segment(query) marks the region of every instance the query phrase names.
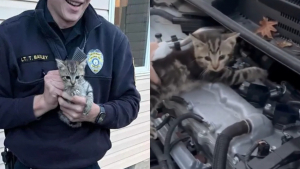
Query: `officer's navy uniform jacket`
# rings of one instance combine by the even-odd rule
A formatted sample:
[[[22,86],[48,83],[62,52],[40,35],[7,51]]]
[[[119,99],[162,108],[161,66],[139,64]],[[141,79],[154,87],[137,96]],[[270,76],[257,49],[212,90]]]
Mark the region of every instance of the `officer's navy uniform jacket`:
[[[40,118],[35,118],[33,110],[33,95],[42,94],[44,89],[43,77],[49,70],[58,70],[54,58],[68,59],[74,50],[67,39],[62,40],[62,35],[58,35],[51,25],[51,18],[45,17],[44,7],[47,0],[40,0],[35,10],[26,11],[3,22],[0,26],[0,128],[8,131],[4,144],[14,153],[20,162],[29,167],[41,169],[73,169],[87,167],[102,158],[111,147],[110,136],[110,129],[121,128],[131,123],[137,116],[139,109],[140,96],[135,86],[133,61],[127,37],[115,26],[96,14],[93,8],[89,6],[83,16],[84,28],[87,39],[84,51],[87,55],[91,51],[98,49],[103,55],[103,67],[98,73],[94,73],[87,64],[85,77],[91,84],[94,91],[94,103],[103,104],[107,114],[102,125],[85,122],[81,128],[71,128],[60,120],[57,113],[59,107],[45,114]],[[83,48],[84,38],[78,38],[79,46]],[[79,28],[69,33],[73,36]],[[78,35],[84,33],[77,31]]]

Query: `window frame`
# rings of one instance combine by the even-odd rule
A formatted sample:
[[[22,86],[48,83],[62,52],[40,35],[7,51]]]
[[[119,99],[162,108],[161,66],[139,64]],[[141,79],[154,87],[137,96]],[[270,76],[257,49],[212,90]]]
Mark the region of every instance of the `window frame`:
[[[148,16],[148,26],[147,35],[146,50],[144,64],[144,66],[141,66],[135,67],[135,74],[139,75],[146,74],[150,73],[150,16]],[[108,0],[110,1],[109,3],[108,20],[110,22],[114,24],[115,19],[115,0]]]

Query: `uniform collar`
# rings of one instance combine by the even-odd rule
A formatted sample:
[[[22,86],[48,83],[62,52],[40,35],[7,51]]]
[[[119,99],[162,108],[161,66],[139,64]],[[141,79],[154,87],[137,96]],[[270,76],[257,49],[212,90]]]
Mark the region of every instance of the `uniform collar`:
[[[85,23],[85,27],[87,32],[89,32],[96,28],[97,27],[101,25],[101,19],[98,15],[94,9],[90,3],[86,10],[84,14],[83,15],[82,19],[80,21],[83,19]],[[47,7],[47,0],[39,0],[39,1],[36,6],[36,10],[43,10],[45,20],[49,23],[54,22],[54,20],[49,11]],[[74,26],[79,28],[78,30],[81,32],[80,30],[80,23],[78,23]]]

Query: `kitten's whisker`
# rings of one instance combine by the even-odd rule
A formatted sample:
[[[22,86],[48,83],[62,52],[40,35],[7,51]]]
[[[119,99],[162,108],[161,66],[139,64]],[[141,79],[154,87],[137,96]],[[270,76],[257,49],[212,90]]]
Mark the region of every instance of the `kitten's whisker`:
[[[207,68],[203,70],[203,74],[205,74],[209,71],[208,70]]]
[[[195,58],[194,60],[193,60],[187,64],[189,65],[197,61],[196,60]]]

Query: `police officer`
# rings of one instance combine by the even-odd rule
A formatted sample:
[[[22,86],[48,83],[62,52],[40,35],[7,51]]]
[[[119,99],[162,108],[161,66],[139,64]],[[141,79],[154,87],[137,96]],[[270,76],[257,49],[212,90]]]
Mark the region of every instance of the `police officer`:
[[[115,26],[97,14],[90,4],[90,0],[40,0],[35,9],[27,11],[6,20],[0,26],[0,129],[6,129],[6,138],[4,144],[17,158],[14,169],[99,169],[98,162],[111,147],[110,136],[110,129],[116,129],[129,125],[137,116],[139,109],[140,95],[135,87],[133,61],[127,37]],[[77,96],[71,98],[71,103],[65,101],[66,97],[62,91],[64,86],[58,72],[55,58],[64,60],[71,59],[74,52],[77,47],[86,54],[87,62],[85,79],[92,84],[94,96],[94,103],[88,116],[82,116],[86,98]],[[57,113],[60,108],[72,122],[84,122],[81,128],[72,128],[60,120]]]

